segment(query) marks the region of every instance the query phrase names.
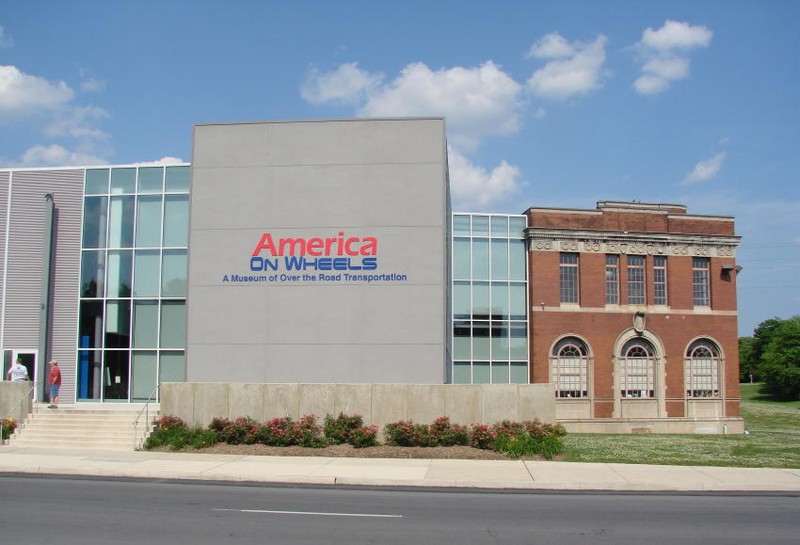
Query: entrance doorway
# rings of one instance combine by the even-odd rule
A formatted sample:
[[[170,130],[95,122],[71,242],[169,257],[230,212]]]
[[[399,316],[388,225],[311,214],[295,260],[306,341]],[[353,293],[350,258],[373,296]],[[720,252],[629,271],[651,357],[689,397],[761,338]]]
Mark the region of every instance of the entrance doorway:
[[[38,350],[6,350],[4,356],[3,379],[7,379],[7,373],[13,363],[19,358],[22,364],[26,367],[30,380],[37,384],[37,386],[34,390],[34,402],[38,401],[42,394],[43,390],[38,386],[36,368]]]

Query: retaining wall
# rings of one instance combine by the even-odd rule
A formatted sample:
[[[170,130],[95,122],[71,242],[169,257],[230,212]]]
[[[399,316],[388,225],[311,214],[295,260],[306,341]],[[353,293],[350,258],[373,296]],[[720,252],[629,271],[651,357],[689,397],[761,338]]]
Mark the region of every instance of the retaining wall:
[[[262,422],[283,415],[296,419],[311,413],[322,419],[327,414],[361,414],[366,424],[373,424],[382,429],[386,423],[404,420],[427,424],[440,416],[448,416],[453,423],[466,425],[474,423],[489,424],[506,419],[517,421],[538,419],[543,422],[555,423],[555,406],[553,384],[501,385],[456,385],[372,384],[291,384],[246,383],[161,383],[160,410],[162,415],[178,416],[191,426],[207,426],[214,417],[235,418],[246,415]]]

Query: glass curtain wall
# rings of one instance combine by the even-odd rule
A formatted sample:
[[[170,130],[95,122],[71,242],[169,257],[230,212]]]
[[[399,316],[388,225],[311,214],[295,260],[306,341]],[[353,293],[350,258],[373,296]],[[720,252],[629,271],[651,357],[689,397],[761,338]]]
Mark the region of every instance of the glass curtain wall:
[[[525,239],[526,216],[511,215],[462,214],[452,214],[453,254],[452,272],[453,365],[449,377],[453,384],[503,383],[529,383],[528,352],[527,254]]]
[[[86,169],[85,178],[78,346],[77,400],[82,401],[138,402],[147,400],[160,381],[185,381],[186,296],[189,207],[189,165]]]

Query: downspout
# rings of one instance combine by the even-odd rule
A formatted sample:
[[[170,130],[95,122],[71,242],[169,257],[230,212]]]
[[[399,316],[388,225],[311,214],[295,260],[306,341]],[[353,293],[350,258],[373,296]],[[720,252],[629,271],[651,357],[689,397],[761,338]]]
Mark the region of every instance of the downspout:
[[[48,192],[45,196],[45,212],[43,238],[43,251],[41,297],[39,329],[39,339],[37,359],[37,376],[41,382],[40,399],[44,400],[46,391],[47,351],[50,334],[50,300],[52,267],[53,231],[55,208],[52,194]]]

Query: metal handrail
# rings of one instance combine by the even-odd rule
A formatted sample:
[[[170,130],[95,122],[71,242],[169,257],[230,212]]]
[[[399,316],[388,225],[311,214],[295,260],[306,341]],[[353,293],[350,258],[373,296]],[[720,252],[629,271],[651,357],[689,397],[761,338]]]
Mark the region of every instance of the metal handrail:
[[[154,401],[159,389],[160,384],[157,384],[145,403],[145,405],[139,413],[133,423],[134,431],[134,443],[133,447],[135,451],[139,448],[138,437],[138,425],[143,413],[145,416],[145,434],[150,421],[149,412],[149,404]]]
[[[41,383],[40,381],[31,382],[31,385],[24,395],[23,395],[15,405],[15,408],[2,419],[3,423],[5,421],[13,415],[18,413],[22,414],[22,406],[23,402],[30,398],[32,393]],[[0,444],[4,440],[3,433],[3,427],[4,426],[0,425]],[[31,408],[35,407],[33,403],[31,403]],[[22,423],[18,423],[18,426]]]

